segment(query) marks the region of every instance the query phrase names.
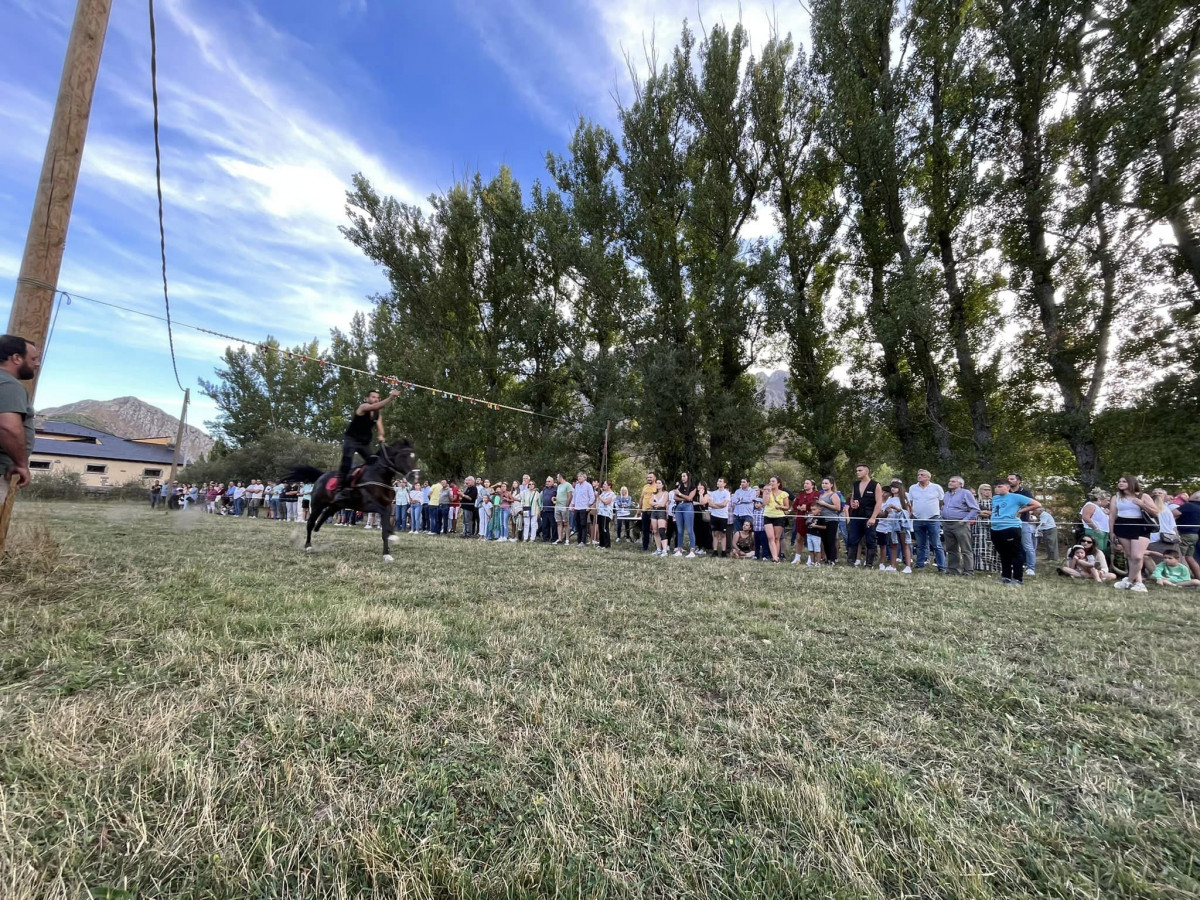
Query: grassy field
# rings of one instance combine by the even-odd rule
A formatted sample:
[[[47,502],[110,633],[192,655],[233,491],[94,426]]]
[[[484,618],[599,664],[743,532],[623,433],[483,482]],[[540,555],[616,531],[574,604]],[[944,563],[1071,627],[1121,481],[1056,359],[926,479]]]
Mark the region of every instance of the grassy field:
[[[17,556],[0,564],[0,892],[6,900],[64,897],[840,897],[1194,897],[1200,895],[1200,596],[1161,591],[1140,595],[1042,577],[1018,591],[980,580],[809,570],[716,560],[662,560],[635,554],[404,536],[389,567],[379,560],[377,533],[327,527],[308,556],[291,526],[92,503],[18,506]]]

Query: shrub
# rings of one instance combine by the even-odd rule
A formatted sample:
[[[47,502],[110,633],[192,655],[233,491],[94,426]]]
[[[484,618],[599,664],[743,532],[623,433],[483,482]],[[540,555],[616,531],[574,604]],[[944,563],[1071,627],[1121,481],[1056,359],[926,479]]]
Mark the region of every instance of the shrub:
[[[80,474],[67,472],[36,475],[27,486],[18,492],[17,499],[34,500],[79,500],[85,498],[85,487]]]

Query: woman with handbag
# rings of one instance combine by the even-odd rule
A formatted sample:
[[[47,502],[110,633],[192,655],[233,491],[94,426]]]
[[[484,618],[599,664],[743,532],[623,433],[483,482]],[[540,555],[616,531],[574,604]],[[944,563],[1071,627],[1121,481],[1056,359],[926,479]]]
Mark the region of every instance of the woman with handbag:
[[[1158,530],[1158,508],[1150,495],[1143,492],[1137,478],[1131,475],[1124,475],[1117,482],[1117,491],[1110,500],[1109,515],[1112,526],[1112,536],[1120,545],[1128,563],[1128,575],[1115,584],[1116,588],[1143,592],[1147,590],[1143,581],[1143,561],[1152,533]]]

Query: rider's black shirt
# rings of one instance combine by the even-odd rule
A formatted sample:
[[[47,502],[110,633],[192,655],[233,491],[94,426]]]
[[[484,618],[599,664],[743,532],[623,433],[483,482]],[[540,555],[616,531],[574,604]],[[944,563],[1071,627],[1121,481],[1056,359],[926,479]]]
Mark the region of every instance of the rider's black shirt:
[[[370,444],[373,438],[373,430],[378,417],[378,410],[355,415],[352,419],[345,432],[345,438],[364,444]]]

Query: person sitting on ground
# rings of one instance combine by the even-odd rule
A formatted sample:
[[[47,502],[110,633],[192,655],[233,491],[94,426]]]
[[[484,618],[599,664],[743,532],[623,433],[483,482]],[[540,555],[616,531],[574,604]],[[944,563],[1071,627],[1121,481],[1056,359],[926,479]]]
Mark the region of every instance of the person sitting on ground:
[[[754,558],[755,538],[751,519],[743,521],[741,531],[737,532],[733,541],[733,546],[729,554],[732,559],[749,559]]]
[[[1158,530],[1151,533],[1144,557],[1143,568],[1148,575],[1163,558],[1164,551],[1168,548],[1180,549],[1180,537],[1176,523],[1179,507],[1169,498],[1166,490],[1159,488],[1151,492],[1157,509]]]
[[[1179,550],[1173,547],[1169,547],[1162,552],[1162,559],[1155,568],[1150,579],[1157,585],[1165,587],[1174,587],[1193,588],[1200,587],[1200,579],[1192,578],[1189,569],[1181,560]]]
[[[1059,574],[1072,578],[1089,579],[1099,583],[1116,579],[1116,575],[1108,570],[1107,562],[1104,553],[1099,550],[1093,537],[1088,536],[1083,538],[1079,544],[1072,547],[1064,565],[1058,569]]]

